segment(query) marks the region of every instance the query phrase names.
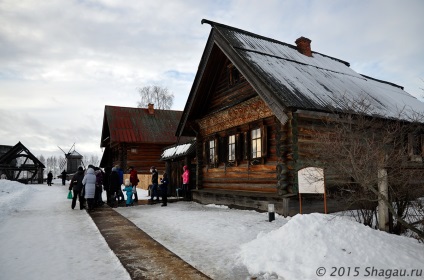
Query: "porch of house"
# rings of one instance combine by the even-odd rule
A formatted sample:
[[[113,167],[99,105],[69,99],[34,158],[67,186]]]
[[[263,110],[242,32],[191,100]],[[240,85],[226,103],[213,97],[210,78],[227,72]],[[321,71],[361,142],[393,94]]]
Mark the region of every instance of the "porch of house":
[[[268,212],[268,204],[274,204],[275,213],[285,216],[293,216],[300,213],[300,206],[298,194],[289,194],[282,196],[272,193],[268,193],[241,191],[235,191],[211,189],[200,189],[198,190],[192,190],[192,195],[193,201],[203,204],[210,204],[225,205],[231,208],[239,209],[254,210],[261,212]],[[324,213],[324,200],[322,195],[302,195],[302,214],[315,213],[313,212]],[[327,213],[332,213],[345,210],[345,204],[335,199],[327,198]]]

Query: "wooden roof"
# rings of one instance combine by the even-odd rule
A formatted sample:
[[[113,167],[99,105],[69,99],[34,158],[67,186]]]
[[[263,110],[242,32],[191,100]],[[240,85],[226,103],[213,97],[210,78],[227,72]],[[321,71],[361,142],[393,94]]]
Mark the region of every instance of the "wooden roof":
[[[351,109],[355,102],[366,100],[370,106],[370,115],[388,118],[398,118],[401,111],[407,118],[420,113],[424,113],[424,104],[395,84],[379,80],[357,73],[349,67],[349,63],[336,58],[313,51],[311,57],[302,54],[298,51],[296,46],[232,27],[202,19],[202,23],[209,23],[212,28],[189,96],[177,131],[177,135],[190,135],[194,133],[185,127],[187,123],[198,118],[207,99],[213,88],[215,71],[221,67],[225,57],[238,69],[279,120],[284,124],[287,119],[285,110],[305,110],[325,112],[343,111],[347,109]]]
[[[12,161],[17,158],[24,155],[32,161],[36,166],[41,168],[45,168],[44,164],[36,157],[20,142],[18,142],[15,146],[11,147],[8,151],[0,156],[0,166],[4,167],[9,166]]]
[[[153,114],[149,113],[148,109],[142,108],[137,108],[110,106],[105,106],[101,142],[100,146],[105,148],[108,144],[119,143],[144,143],[173,144],[177,142],[177,137],[175,136],[175,132],[182,113],[181,111],[163,110],[155,109]]]

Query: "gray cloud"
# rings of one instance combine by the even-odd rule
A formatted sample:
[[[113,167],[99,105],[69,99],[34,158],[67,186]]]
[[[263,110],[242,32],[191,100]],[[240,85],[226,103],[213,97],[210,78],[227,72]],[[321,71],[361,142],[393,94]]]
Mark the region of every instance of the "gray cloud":
[[[211,26],[200,24],[201,19],[205,18],[293,44],[297,37],[304,36],[311,38],[313,50],[348,61],[353,69],[364,74],[403,85],[408,92],[415,95],[422,94],[424,71],[424,56],[420,50],[424,39],[421,35],[424,21],[421,14],[424,9],[424,2],[419,0],[397,1],[392,0],[326,1],[311,0],[291,1],[267,1],[245,0],[219,1],[167,1],[163,0],[147,1],[125,1],[101,0],[57,1],[5,0],[0,2],[0,122],[0,144],[13,145],[20,141],[36,154],[61,154],[57,146],[70,147],[75,141],[77,150],[84,154],[101,154],[99,144],[105,105],[136,106],[138,95],[136,88],[156,84],[167,87],[175,96],[174,109],[183,109],[195,75]]]

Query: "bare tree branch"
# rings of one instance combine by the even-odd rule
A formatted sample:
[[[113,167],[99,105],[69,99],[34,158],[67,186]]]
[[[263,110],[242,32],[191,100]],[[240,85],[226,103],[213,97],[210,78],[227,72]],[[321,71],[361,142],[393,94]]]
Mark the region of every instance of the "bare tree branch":
[[[174,95],[167,90],[169,89],[154,85],[156,86],[147,86],[137,89],[139,93],[140,97],[140,101],[137,102],[137,107],[142,108],[147,108],[149,103],[154,104],[157,109],[169,109],[173,106]]]
[[[353,206],[358,209],[359,220],[365,224],[373,227],[373,215],[376,215],[377,201],[383,201],[394,218],[393,232],[399,234],[407,229],[415,233],[419,238],[424,239],[424,228],[421,223],[415,223],[424,219],[424,211],[413,210],[419,206],[419,198],[424,195],[422,158],[424,149],[421,135],[424,136],[423,115],[417,112],[408,112],[406,117],[403,109],[399,111],[399,119],[376,117],[371,114],[369,104],[364,100],[359,100],[355,102],[345,102],[348,104],[346,112],[335,112],[324,121],[326,129],[330,133],[323,133],[317,128],[316,133],[316,150],[319,160],[327,171],[338,178],[331,183],[330,189],[347,191],[348,195],[344,195],[346,205]],[[389,196],[385,197],[378,189],[379,182],[378,171],[385,168],[387,175]],[[415,217],[410,217],[413,212]]]

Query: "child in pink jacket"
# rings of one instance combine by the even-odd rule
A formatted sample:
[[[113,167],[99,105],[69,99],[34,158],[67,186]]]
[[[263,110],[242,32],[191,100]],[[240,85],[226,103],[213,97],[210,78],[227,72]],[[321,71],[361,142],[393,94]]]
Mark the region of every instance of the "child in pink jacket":
[[[184,199],[191,200],[191,197],[189,183],[190,176],[189,172],[188,167],[186,164],[183,168],[184,171],[182,175],[183,183],[182,188],[184,192],[184,196],[186,198]]]

